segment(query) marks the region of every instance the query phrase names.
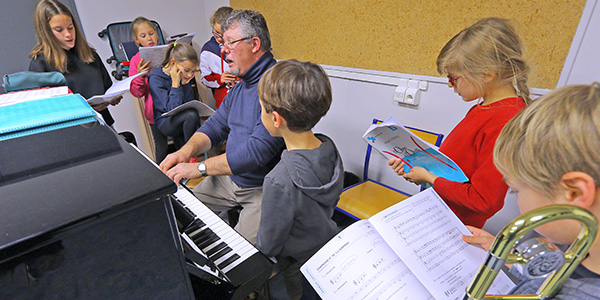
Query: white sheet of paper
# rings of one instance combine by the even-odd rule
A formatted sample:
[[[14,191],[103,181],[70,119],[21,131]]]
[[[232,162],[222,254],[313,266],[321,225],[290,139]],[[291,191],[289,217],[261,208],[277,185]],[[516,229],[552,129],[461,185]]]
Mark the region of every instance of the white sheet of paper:
[[[189,109],[191,108],[196,110],[198,113],[200,117],[208,117],[214,114],[215,110],[214,110],[210,107],[202,102],[198,100],[191,100],[163,114],[165,116],[170,116],[175,114],[182,110]]]
[[[167,50],[168,44],[160,45],[148,47],[140,47],[139,50],[141,59],[144,59],[144,63],[150,61],[149,66],[152,68],[161,64],[165,58]]]
[[[469,284],[486,257],[486,251],[474,245],[470,245],[463,241],[461,235],[472,235],[461,221],[456,217],[439,196],[431,188],[401,202],[403,205],[395,205],[377,214],[369,219],[398,256],[406,263],[408,267],[436,299],[462,299]],[[505,295],[515,286],[505,273],[500,272],[489,291],[490,294]]]
[[[386,243],[373,227],[368,220],[360,220],[347,228],[331,240],[301,267],[301,271],[323,300],[359,299],[422,299],[433,300],[434,298]]]
[[[147,72],[141,72],[133,76],[128,77],[120,81],[114,82],[112,86],[106,91],[104,95],[96,95],[88,99],[87,100],[88,104],[93,105],[97,105],[106,102],[111,102],[124,94],[129,91],[131,83],[133,79],[146,73]]]
[[[55,87],[36,89],[20,91],[8,93],[0,95],[0,107],[19,103],[34,100],[42,99],[69,94],[68,86],[61,86],[59,87]]]

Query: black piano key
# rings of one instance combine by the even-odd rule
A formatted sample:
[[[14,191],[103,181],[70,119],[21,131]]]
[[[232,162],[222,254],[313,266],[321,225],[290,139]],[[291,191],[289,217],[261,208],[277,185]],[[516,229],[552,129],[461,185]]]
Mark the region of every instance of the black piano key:
[[[197,230],[201,228],[201,226],[195,222],[191,223],[184,231],[186,234],[190,235],[196,231]]]
[[[197,244],[198,248],[203,249],[204,249],[208,246],[220,240],[221,239],[217,236],[215,235],[206,239],[201,241],[201,242]]]
[[[196,220],[186,228],[184,232],[190,235],[196,231],[197,230],[205,226],[206,226],[206,224],[200,220],[198,219]]]
[[[217,260],[224,255],[232,251],[233,250],[229,247],[225,247],[220,251],[215,254],[216,255],[210,256],[209,256],[211,260],[215,261]]]
[[[211,256],[222,249],[227,246],[227,244],[223,242],[220,243],[214,247],[207,251],[206,250],[206,255]]]
[[[213,231],[208,228],[206,228],[193,234],[193,236],[190,236],[195,243],[198,244],[202,241],[203,241],[211,237],[216,235]]]
[[[240,258],[241,257],[237,254],[235,254],[233,255],[224,261],[222,262],[218,265],[219,269],[222,269],[226,267],[233,262]]]

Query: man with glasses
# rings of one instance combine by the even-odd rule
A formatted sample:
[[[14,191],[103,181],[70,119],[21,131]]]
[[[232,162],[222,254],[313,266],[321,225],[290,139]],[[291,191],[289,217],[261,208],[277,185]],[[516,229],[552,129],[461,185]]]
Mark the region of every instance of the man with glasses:
[[[248,10],[235,10],[226,21],[222,22],[224,44],[223,51],[232,74],[239,76],[242,80],[231,89],[218,110],[202,126],[180,150],[166,157],[160,166],[162,171],[177,183],[184,178],[196,178],[208,176],[194,188],[195,196],[216,213],[233,208],[241,208],[238,224],[234,227],[238,232],[252,243],[256,243],[256,236],[260,219],[260,210],[262,199],[262,186],[264,177],[277,163],[284,145],[283,140],[271,136],[261,122],[261,111],[258,94],[258,82],[264,73],[276,63],[271,52],[270,36],[265,19],[260,13]],[[191,157],[200,155],[226,139],[226,153],[208,159],[199,163],[188,163]]]

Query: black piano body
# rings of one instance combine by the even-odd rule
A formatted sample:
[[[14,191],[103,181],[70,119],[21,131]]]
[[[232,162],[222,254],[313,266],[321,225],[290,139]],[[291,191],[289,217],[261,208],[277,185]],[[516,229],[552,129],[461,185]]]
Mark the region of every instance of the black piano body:
[[[169,194],[176,192],[176,186],[144,157],[108,128],[94,122],[0,142],[0,299],[195,299],[190,282]]]

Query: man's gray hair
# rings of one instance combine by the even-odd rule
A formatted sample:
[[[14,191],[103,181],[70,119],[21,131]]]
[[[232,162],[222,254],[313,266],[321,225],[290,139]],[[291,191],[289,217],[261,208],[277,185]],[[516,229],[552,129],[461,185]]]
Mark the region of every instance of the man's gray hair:
[[[223,31],[227,30],[231,27],[239,26],[241,32],[243,37],[258,37],[261,42],[261,50],[266,52],[271,50],[271,41],[269,32],[265,18],[258,12],[250,10],[234,10],[228,18],[221,24]]]

